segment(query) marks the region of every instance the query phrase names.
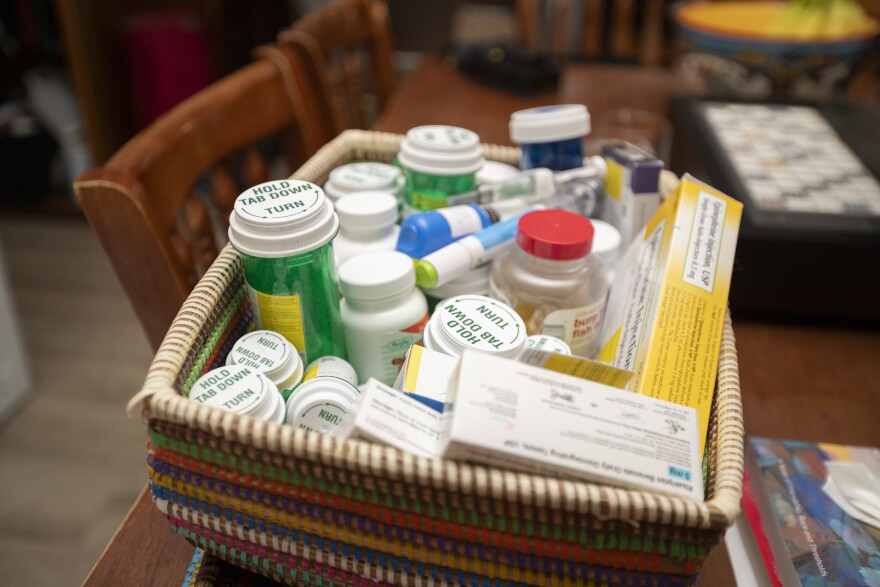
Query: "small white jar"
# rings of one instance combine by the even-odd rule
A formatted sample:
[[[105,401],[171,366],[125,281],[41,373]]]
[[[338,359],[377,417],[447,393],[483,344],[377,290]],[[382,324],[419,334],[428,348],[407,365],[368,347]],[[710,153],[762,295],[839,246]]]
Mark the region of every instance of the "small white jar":
[[[339,220],[340,230],[333,242],[338,268],[348,259],[358,254],[371,251],[395,251],[400,230],[396,223],[398,216],[398,201],[393,195],[383,192],[362,192],[343,196],[335,202],[335,210]]]
[[[411,345],[420,342],[429,315],[425,295],[415,287],[415,275],[412,259],[403,253],[392,251],[364,253],[350,259],[339,268],[340,289],[343,295],[340,308],[346,337],[347,355],[357,373],[360,383],[372,377],[388,385],[392,385],[404,361],[406,352]]]
[[[462,295],[445,299],[438,304],[424,331],[424,346],[429,349],[459,358],[463,351],[469,349],[505,358],[516,359],[527,347],[527,334],[525,324],[516,312],[504,304],[486,296],[474,295]]]
[[[334,205],[338,199],[348,194],[371,191],[379,191],[392,194],[401,203],[405,179],[402,172],[397,166],[376,162],[359,162],[340,166],[331,171],[328,179],[324,186],[324,192]]]
[[[249,333],[238,339],[232,350],[227,357],[226,366],[241,365],[251,367],[265,374],[277,387],[285,401],[302,379],[303,371],[302,361],[296,349],[286,338],[275,332],[267,330],[258,330]]]
[[[198,379],[189,392],[189,398],[203,404],[221,408],[241,415],[245,415],[273,422],[280,423],[284,421],[285,412],[283,399],[275,384],[263,373],[254,368],[241,365],[235,365],[218,368],[210,371]]]
[[[287,402],[285,422],[297,428],[317,432],[331,436],[346,437],[353,425],[359,392],[356,386],[356,377],[353,367],[346,361],[338,357],[327,356],[318,359],[308,366],[303,383],[298,386]]]
[[[536,334],[528,337],[528,348],[559,354],[572,355],[571,347],[561,339],[551,336],[543,334]]]

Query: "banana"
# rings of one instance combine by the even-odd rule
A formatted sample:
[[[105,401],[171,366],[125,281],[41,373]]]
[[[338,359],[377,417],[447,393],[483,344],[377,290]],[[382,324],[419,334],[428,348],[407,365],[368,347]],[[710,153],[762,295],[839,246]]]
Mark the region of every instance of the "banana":
[[[767,26],[767,36],[801,40],[835,38],[845,38],[865,31],[870,20],[860,5],[854,0],[790,0],[776,19]]]
[[[861,34],[865,31],[870,20],[861,6],[851,0],[832,0],[831,5],[828,11],[828,17],[824,35],[829,38],[844,38]]]

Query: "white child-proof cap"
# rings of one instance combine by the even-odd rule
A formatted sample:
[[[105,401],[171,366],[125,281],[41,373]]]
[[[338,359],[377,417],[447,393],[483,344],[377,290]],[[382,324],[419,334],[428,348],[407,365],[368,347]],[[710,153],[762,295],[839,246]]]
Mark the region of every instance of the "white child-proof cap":
[[[590,219],[594,229],[593,243],[590,254],[600,260],[606,268],[612,269],[617,262],[621,245],[621,234],[614,226],[606,222],[594,219]]]
[[[536,334],[528,337],[528,348],[554,353],[568,355],[572,355],[572,351],[569,345],[559,338],[543,334]]]
[[[428,174],[446,176],[466,175],[478,171],[484,164],[482,149],[477,135],[471,131],[453,126],[429,125],[410,129],[402,143],[398,157],[399,162],[405,167],[414,171]]]
[[[401,171],[397,166],[375,162],[360,162],[344,165],[336,168],[331,171],[328,179],[324,186],[325,195],[335,204],[338,199],[347,194],[371,191],[382,191],[397,194],[403,185],[404,179]]]
[[[345,195],[335,202],[335,210],[342,228],[355,232],[362,231],[374,231],[389,227],[396,223],[398,215],[398,201],[396,197],[386,192],[376,191],[370,191]]]
[[[521,170],[515,166],[496,161],[486,160],[480,170],[476,172],[475,179],[476,185],[493,184],[501,183],[520,174]]]
[[[297,428],[313,431],[331,436],[346,437],[353,426],[359,391],[355,386],[341,379],[334,377],[318,377],[301,384],[288,400],[285,422]]]
[[[248,366],[260,371],[272,380],[281,392],[291,390],[301,381],[303,373],[303,367],[301,358],[293,345],[278,333],[267,330],[257,330],[242,336],[235,344],[232,350],[227,357],[226,365],[239,365]]]
[[[230,217],[229,240],[238,251],[255,257],[276,258],[298,255],[314,250],[330,241],[338,231],[338,220],[332,205],[319,186],[305,181],[289,179],[267,182],[250,188],[237,197]]]
[[[338,272],[340,290],[344,297],[362,300],[376,300],[390,297],[407,292],[415,287],[415,273],[412,259],[406,254],[396,251],[377,251],[364,253],[351,258],[344,262]]]
[[[438,303],[433,314],[424,331],[423,338],[426,348],[457,357],[468,349],[507,358],[516,359],[527,347],[527,334],[525,325],[519,315],[508,306],[489,297],[477,295],[462,295],[448,298]]]
[[[509,124],[510,137],[513,142],[520,144],[542,143],[565,140],[586,136],[591,131],[590,116],[586,106],[579,104],[566,104],[533,108],[514,112],[511,116]]]
[[[317,378],[336,378],[346,382],[353,386],[357,387],[357,376],[354,367],[344,359],[334,356],[325,356],[317,359],[309,364],[303,377],[303,384]]]
[[[198,379],[189,392],[189,398],[197,402],[227,410],[242,415],[246,415],[279,423],[284,420],[284,402],[276,385],[263,373],[251,367],[234,365],[213,369]]]

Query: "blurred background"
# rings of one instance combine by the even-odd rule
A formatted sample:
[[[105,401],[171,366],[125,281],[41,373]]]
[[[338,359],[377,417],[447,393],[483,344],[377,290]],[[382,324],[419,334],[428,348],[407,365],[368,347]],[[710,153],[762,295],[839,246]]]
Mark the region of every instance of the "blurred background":
[[[81,583],[146,481],[144,427],[125,415],[125,404],[142,383],[153,352],[106,255],[79,208],[70,185],[84,170],[102,165],[133,136],[189,96],[251,62],[255,46],[275,42],[278,31],[327,3],[316,0],[256,0],[250,4],[228,0],[185,0],[176,2],[91,0],[5,0],[0,3],[0,578],[7,585],[71,585]],[[804,58],[825,68],[800,85],[785,64],[773,60],[773,48],[751,48],[744,66],[741,48],[705,39],[713,24],[698,19],[678,28],[673,17],[678,6],[664,0],[628,0],[622,3],[641,32],[650,24],[658,32],[648,52],[616,52],[619,36],[608,10],[602,45],[582,52],[576,15],[591,3],[573,1],[517,2],[513,0],[392,0],[388,3],[398,78],[403,81],[425,53],[466,58],[467,48],[493,44],[522,47],[554,59],[635,63],[679,70],[709,94],[823,99],[841,97],[875,103],[880,95],[876,39],[852,23],[859,42],[830,61],[814,50],[822,47],[814,14],[788,17],[789,32],[807,30],[803,44],[813,52]],[[880,0],[859,0],[867,14],[880,15]],[[833,31],[837,39],[847,39],[845,28]],[[748,23],[740,33],[754,42]],[[762,71],[765,77],[745,76],[744,72]]]

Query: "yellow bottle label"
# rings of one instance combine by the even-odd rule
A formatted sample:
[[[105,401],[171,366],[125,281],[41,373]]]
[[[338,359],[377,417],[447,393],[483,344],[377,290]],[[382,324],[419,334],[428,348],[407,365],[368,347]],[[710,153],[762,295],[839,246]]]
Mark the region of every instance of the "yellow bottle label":
[[[295,295],[276,296],[253,290],[256,303],[261,328],[279,333],[294,345],[301,357],[305,360],[306,350],[305,336],[302,319],[302,308],[299,296]]]

